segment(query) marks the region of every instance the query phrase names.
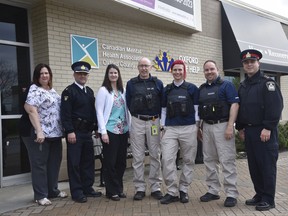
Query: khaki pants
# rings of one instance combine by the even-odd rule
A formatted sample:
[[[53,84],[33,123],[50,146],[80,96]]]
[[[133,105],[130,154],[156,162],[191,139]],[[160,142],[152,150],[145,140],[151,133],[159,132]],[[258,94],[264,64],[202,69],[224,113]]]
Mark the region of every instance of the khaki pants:
[[[146,183],[144,175],[144,164],[146,145],[146,141],[149,152],[150,160],[149,183],[151,188],[151,192],[153,192],[161,189],[162,178],[161,177],[160,147],[160,138],[159,121],[159,117],[154,121],[152,120],[148,121],[144,121],[139,119],[135,117],[132,117],[131,122],[130,139],[133,158],[132,166],[134,170],[134,175],[133,180],[135,187],[136,191],[146,191]],[[157,125],[158,129],[158,135],[151,135],[151,125]]]
[[[167,193],[173,196],[178,196],[179,191],[188,192],[188,188],[192,181],[192,173],[196,155],[197,151],[197,128],[195,124],[194,125],[180,126],[167,126],[164,134],[161,141],[162,160],[163,170],[163,176],[165,183],[167,187]],[[179,186],[178,185],[178,178],[176,164],[176,160],[177,154],[179,147],[182,154],[183,161],[182,172],[180,177]]]
[[[206,167],[206,182],[209,189],[208,192],[217,196],[221,189],[221,184],[219,178],[219,172],[220,164],[222,167],[222,171],[224,179],[223,185],[227,197],[237,198],[239,194],[236,187],[237,183],[236,154],[235,141],[235,135],[232,139],[228,140],[225,139],[224,134],[227,126],[227,122],[211,125],[204,122],[203,127],[203,149],[204,163]]]

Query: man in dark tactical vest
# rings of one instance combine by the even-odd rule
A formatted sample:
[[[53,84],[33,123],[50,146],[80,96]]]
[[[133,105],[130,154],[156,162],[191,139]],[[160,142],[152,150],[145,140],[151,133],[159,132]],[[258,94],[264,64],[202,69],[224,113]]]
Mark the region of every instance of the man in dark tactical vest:
[[[237,203],[237,198],[239,194],[236,185],[237,180],[236,159],[234,124],[237,116],[239,105],[239,100],[236,89],[232,83],[221,79],[218,68],[215,61],[211,60],[207,60],[203,65],[204,75],[207,81],[199,87],[199,113],[200,117],[203,121],[202,129],[204,162],[206,169],[206,181],[208,188],[208,192],[199,198],[203,203],[221,198],[218,194],[221,189],[221,185],[219,177],[219,165],[221,165],[224,179],[224,183],[223,184],[226,197],[224,204],[225,207],[234,207]]]
[[[151,62],[148,58],[144,57],[138,61],[138,67],[139,75],[136,77],[131,79],[127,82],[126,93],[126,99],[127,105],[132,116],[131,123],[130,137],[133,159],[132,166],[134,170],[134,176],[133,180],[136,192],[134,196],[134,200],[141,200],[145,197],[146,185],[144,174],[146,143],[149,151],[150,163],[149,183],[151,190],[151,196],[157,199],[162,199],[161,186],[162,181],[161,176],[160,149],[160,126],[159,126],[161,110],[161,98],[163,87],[163,82],[155,77],[151,76],[150,72],[152,68]]]

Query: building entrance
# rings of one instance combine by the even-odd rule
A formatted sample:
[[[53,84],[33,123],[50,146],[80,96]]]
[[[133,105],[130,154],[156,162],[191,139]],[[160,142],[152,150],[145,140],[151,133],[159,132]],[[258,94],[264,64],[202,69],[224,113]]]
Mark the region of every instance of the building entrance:
[[[30,48],[28,28],[27,10],[22,8],[1,4],[0,5],[0,105],[1,103],[0,112],[0,180],[0,187],[21,183],[29,180],[30,174],[29,160],[26,149],[19,135],[19,122],[23,109],[23,92],[30,82]]]

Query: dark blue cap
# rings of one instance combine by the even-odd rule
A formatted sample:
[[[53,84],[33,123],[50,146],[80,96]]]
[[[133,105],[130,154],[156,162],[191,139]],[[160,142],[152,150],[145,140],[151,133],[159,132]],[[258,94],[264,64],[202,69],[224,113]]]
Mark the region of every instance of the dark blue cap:
[[[80,72],[89,73],[90,69],[91,69],[91,65],[88,63],[83,61],[79,61],[74,63],[71,65],[72,70],[75,72]]]
[[[240,58],[242,62],[243,62],[249,59],[258,60],[260,60],[262,57],[262,53],[260,51],[253,49],[249,49],[242,51],[240,54]]]

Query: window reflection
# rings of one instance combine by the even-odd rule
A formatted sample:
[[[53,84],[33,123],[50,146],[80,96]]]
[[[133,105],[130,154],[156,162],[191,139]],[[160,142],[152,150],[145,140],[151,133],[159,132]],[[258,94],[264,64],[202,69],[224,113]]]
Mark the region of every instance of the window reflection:
[[[17,48],[13,46],[1,45],[0,46],[0,80],[1,102],[1,107],[2,115],[13,114],[14,112],[14,114],[18,113],[18,109],[17,106],[19,105],[17,101],[18,94],[17,91],[18,82],[17,69],[17,56],[16,54]]]
[[[0,17],[0,40],[5,40],[18,42],[29,43],[29,37],[27,29],[28,29],[28,22],[27,13],[26,9],[10,6],[8,5],[0,4],[0,12],[1,10]]]
[[[25,146],[19,135],[19,119],[14,119],[12,120],[2,120],[2,135],[3,143],[2,141],[3,163],[3,176],[7,176],[19,174],[28,172],[30,171],[30,167],[28,158],[28,154]]]
[[[0,35],[2,36],[0,36],[2,40],[9,40],[16,41],[15,24],[0,22]]]

